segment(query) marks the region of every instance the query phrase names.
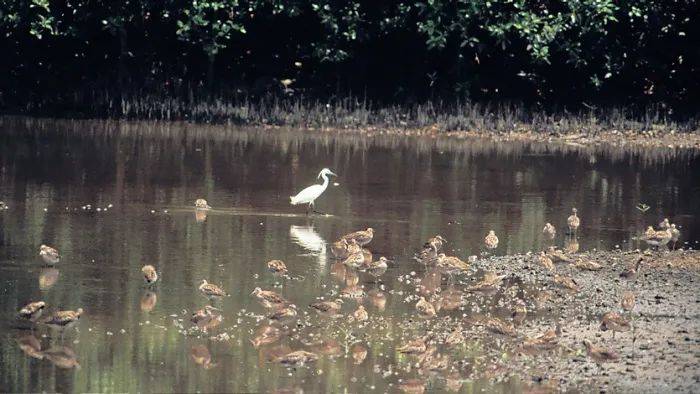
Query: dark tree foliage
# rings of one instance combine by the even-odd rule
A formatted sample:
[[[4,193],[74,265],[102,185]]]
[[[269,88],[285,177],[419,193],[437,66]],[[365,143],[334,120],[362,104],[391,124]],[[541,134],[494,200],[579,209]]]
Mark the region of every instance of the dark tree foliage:
[[[9,107],[85,92],[156,92],[182,96],[194,90],[216,94],[257,96],[292,92],[322,98],[352,95],[380,103],[413,103],[431,100],[514,101],[537,106],[615,105],[643,107],[652,103],[692,113],[700,97],[700,14],[696,0],[550,0],[437,0],[396,2],[316,0],[7,0],[0,3],[0,73],[0,106]]]

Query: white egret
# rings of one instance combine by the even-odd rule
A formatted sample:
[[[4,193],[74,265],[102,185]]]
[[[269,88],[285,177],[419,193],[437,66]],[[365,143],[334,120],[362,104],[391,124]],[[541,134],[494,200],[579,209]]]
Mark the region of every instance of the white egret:
[[[291,205],[308,204],[307,212],[308,214],[308,208],[314,208],[314,201],[327,189],[329,182],[328,175],[338,176],[329,169],[324,167],[319,174],[317,178],[323,178],[323,183],[310,186],[304,189],[294,196],[290,196],[290,201]]]

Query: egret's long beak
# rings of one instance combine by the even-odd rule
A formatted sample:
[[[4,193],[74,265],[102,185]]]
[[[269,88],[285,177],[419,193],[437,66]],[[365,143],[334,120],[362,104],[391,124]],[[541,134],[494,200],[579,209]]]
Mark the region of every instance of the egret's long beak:
[[[329,174],[337,177],[339,175],[336,174],[331,171],[330,170]]]

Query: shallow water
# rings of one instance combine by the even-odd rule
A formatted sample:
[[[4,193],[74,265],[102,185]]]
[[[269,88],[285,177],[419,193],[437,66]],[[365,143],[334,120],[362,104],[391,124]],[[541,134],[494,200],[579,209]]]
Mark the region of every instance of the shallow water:
[[[483,237],[492,228],[501,239],[496,254],[504,255],[539,250],[551,244],[541,234],[543,223],[552,222],[560,232],[553,243],[565,246],[564,226],[571,207],[577,207],[583,223],[577,238],[580,250],[638,248],[632,236],[666,216],[682,228],[682,242],[692,247],[700,240],[700,159],[695,152],[661,149],[645,151],[609,147],[549,146],[525,143],[494,143],[489,141],[318,133],[284,130],[238,129],[234,127],[116,122],[76,122],[6,118],[0,120],[0,199],[10,207],[0,213],[0,312],[10,317],[26,302],[42,299],[54,309],[85,308],[86,314],[76,327],[61,334],[39,327],[31,332],[10,318],[0,324],[0,389],[4,391],[234,392],[290,389],[310,392],[391,390],[407,379],[424,378],[410,367],[411,361],[393,350],[404,337],[423,335],[425,322],[416,319],[413,304],[403,301],[414,293],[415,281],[398,281],[397,277],[415,272],[425,285],[448,287],[447,278],[433,278],[411,257],[431,235],[442,234],[448,241],[448,252],[463,258],[483,252]],[[328,245],[342,234],[369,226],[376,230],[369,250],[394,261],[379,281],[361,272],[358,283],[374,296],[363,301],[371,317],[367,325],[315,316],[306,306],[320,297],[331,298],[355,277],[334,263]],[[276,344],[254,348],[249,341],[266,311],[248,294],[256,287],[277,290],[300,307],[299,325],[288,325],[289,334]],[[454,351],[451,355],[479,372],[461,382],[462,391],[486,389],[518,390],[523,382],[515,376],[495,381],[489,378],[488,365],[476,362],[486,341]],[[216,303],[223,311],[223,323],[206,334],[193,329],[188,316],[209,302],[196,290],[201,278],[220,285],[232,295]],[[290,207],[287,196],[312,183],[322,166],[331,168],[340,176],[318,201],[316,208],[331,215],[306,217],[304,207]],[[64,368],[48,359],[31,359],[20,348],[16,339],[34,334],[44,348],[64,346],[73,350],[81,368]],[[325,353],[314,366],[290,369],[265,361],[276,345]],[[46,267],[37,254],[41,243],[58,247],[63,257],[55,267]],[[264,263],[272,259],[284,259],[295,279],[279,279],[268,273]],[[144,286],[139,269],[144,264],[154,264],[161,273],[160,283],[150,290]],[[205,198],[215,208],[203,216],[191,208],[196,198]],[[429,389],[446,387],[444,378],[426,378]],[[494,300],[478,298],[483,309],[496,308]],[[345,300],[343,312],[348,314],[356,308],[356,301]],[[651,206],[645,214],[635,208],[640,202]],[[440,316],[458,316],[471,311],[454,311]]]

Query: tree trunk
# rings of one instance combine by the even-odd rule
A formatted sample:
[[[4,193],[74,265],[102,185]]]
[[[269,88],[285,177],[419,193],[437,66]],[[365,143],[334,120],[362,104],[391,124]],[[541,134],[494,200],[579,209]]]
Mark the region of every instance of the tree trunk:
[[[213,53],[209,53],[208,56],[207,80],[207,87],[210,91],[210,93],[213,88],[214,80],[214,73],[215,59],[216,55]]]

